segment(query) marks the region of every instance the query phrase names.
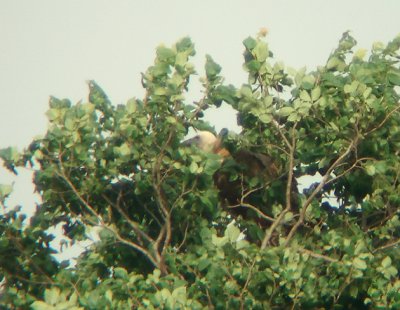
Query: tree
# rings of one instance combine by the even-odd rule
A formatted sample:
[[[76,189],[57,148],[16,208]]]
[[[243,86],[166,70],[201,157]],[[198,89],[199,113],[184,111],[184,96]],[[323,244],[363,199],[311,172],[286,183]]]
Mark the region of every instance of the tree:
[[[210,56],[206,57],[203,98],[189,105],[185,99],[195,69],[189,59],[196,53],[189,37],[182,39],[172,47],[158,46],[155,62],[141,77],[146,93],[143,99],[131,99],[125,105],[113,106],[97,83],[90,81],[88,101],[73,105],[66,99],[50,98],[49,127],[44,137],[35,139],[23,153],[9,147],[0,152],[5,166],[13,172],[18,167],[32,167],[35,171],[34,183],[43,200],[28,223],[20,210],[6,207],[6,198],[11,191],[11,186],[1,185],[0,194],[3,211],[0,227],[1,302],[11,308],[55,309],[200,308],[234,309],[313,308],[400,308],[400,238],[399,199],[400,185],[400,91],[400,35],[386,45],[375,43],[367,59],[364,50],[353,51],[357,42],[346,32],[325,64],[312,71],[290,69],[275,60],[262,34],[244,40],[244,67],[248,74],[248,82],[240,87],[225,84],[220,67]],[[180,145],[190,128],[214,130],[203,118],[203,111],[213,105],[219,107],[223,101],[238,111],[238,119],[243,129],[240,135],[230,134],[225,144],[232,151],[243,148],[269,155],[279,168],[280,176],[273,180],[260,180],[233,173],[232,178],[240,181],[243,198],[252,196],[251,203],[240,203],[239,207],[251,209],[265,223],[261,225],[255,218],[233,217],[232,207],[220,200],[212,177],[221,166],[220,156]],[[54,237],[48,229],[62,224],[64,235],[74,242],[86,239],[89,231],[96,226],[100,239],[77,258],[76,265],[55,260],[50,242]],[[304,192],[296,191],[294,178],[322,175]]]

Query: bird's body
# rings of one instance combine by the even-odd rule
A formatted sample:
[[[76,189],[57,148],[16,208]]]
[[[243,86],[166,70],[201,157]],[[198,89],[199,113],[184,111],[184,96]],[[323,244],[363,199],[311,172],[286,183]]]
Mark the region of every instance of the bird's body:
[[[230,152],[224,147],[222,139],[227,132],[223,130],[217,137],[211,133],[206,131],[198,132],[197,136],[185,142],[188,145],[195,145],[202,150],[206,152],[211,152],[220,155],[222,161],[221,168],[216,171],[213,177],[215,186],[218,188],[221,205],[235,218],[239,217],[245,220],[242,224],[242,228],[246,231],[246,239],[256,242],[260,242],[264,237],[264,232],[271,224],[274,220],[274,214],[281,209],[289,207],[293,213],[299,212],[297,184],[295,177],[289,181],[287,172],[282,167],[277,160],[267,154],[260,153],[245,149],[238,149]],[[278,243],[280,233],[277,229],[272,237],[272,243]],[[289,197],[287,190],[290,181],[290,190]]]
[[[203,151],[218,154],[222,157],[222,166],[214,175],[214,182],[220,193],[220,197],[225,205],[238,207],[244,201],[248,202],[256,196],[254,188],[256,187],[263,188],[279,179],[281,175],[279,167],[273,159],[268,155],[244,149],[240,149],[231,153],[223,146],[222,139],[223,135],[228,132],[224,130],[217,136],[207,131],[199,131],[195,137],[185,142],[186,145],[195,145]],[[285,185],[281,179],[282,194],[274,196],[281,196],[276,201],[270,201],[270,205],[277,202],[284,205],[285,189]],[[262,199],[267,200],[269,195],[264,195]],[[255,194],[247,195],[251,190]],[[250,187],[249,181],[253,181]],[[237,207],[236,210],[241,210]],[[256,197],[260,200],[262,198]]]

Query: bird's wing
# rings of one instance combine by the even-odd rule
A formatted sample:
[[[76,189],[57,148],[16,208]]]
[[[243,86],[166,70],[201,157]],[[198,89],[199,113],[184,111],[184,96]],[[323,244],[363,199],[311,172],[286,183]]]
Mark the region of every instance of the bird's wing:
[[[279,169],[270,156],[260,153],[253,152],[246,150],[242,149],[235,153],[233,157],[240,164],[249,169],[249,176],[265,175],[270,178],[274,178],[278,177],[279,173]]]

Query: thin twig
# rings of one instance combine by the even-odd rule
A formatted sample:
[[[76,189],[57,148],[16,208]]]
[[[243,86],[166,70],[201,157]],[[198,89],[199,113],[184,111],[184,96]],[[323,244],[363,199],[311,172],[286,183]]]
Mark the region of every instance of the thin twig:
[[[141,229],[140,228],[138,223],[130,219],[128,215],[126,213],[120,206],[118,202],[117,203],[113,203],[107,196],[103,194],[102,196],[107,202],[108,203],[116,209],[117,209],[119,213],[123,216],[128,223],[137,234],[143,237],[149,242],[154,242],[154,239],[152,238]]]
[[[368,135],[373,132],[379,129],[380,128],[386,123],[390,116],[398,110],[400,109],[400,105],[399,105],[387,114],[386,115],[382,122],[375,127],[365,133],[365,136]]]
[[[292,228],[289,233],[285,242],[285,246],[287,246],[300,225],[303,223],[307,209],[315,197],[322,189],[325,185],[329,179],[332,172],[348,155],[357,143],[358,139],[357,136],[349,145],[346,149],[341,156],[339,156],[335,162],[331,165],[323,177],[321,181],[304,203],[298,220]]]
[[[338,260],[325,255],[316,253],[304,248],[300,248],[299,251],[305,254],[307,254],[311,256],[312,257],[325,260],[326,261],[332,263],[336,263],[340,261]]]
[[[242,207],[248,208],[254,211],[261,217],[271,222],[274,222],[275,220],[275,219],[267,215],[260,210],[256,207],[248,203],[240,203],[240,204],[228,206],[227,208],[232,209]]]
[[[252,274],[256,261],[256,259],[254,259],[251,266],[250,266],[247,278],[239,297],[241,302],[241,304],[240,309],[244,309],[244,303],[243,296],[250,282]]]
[[[161,181],[162,179],[160,173],[162,160],[164,155],[165,150],[170,143],[174,134],[174,130],[172,128],[169,133],[168,137],[166,141],[161,148],[160,153],[153,168],[152,174],[154,179],[153,183],[153,187],[155,191],[156,195],[157,203],[159,207],[164,215],[164,219],[165,221],[164,225],[165,229],[165,237],[162,251],[161,252],[161,256],[163,256],[171,240],[172,235],[171,218],[171,213],[168,209],[166,199],[162,190],[161,185],[162,185]],[[160,235],[162,233],[160,230]]]
[[[282,131],[281,127],[280,127],[278,122],[274,120],[272,123],[273,123],[273,124],[277,129],[279,133],[289,150],[290,150],[291,146],[292,146],[291,144]]]
[[[176,250],[178,253],[184,244],[185,244],[187,236],[188,229],[189,227],[189,223],[187,223],[186,226],[183,239],[181,243],[180,243],[176,249]]]
[[[340,178],[345,175],[358,166],[359,163],[366,160],[375,160],[374,158],[364,157],[366,158],[361,158],[356,160],[350,167],[343,172],[330,179],[326,181],[325,185],[329,184]],[[340,165],[336,166],[339,167]]]
[[[265,249],[269,242],[272,237],[274,231],[281,223],[286,213],[290,211],[291,207],[291,193],[292,189],[291,188],[293,179],[294,159],[294,155],[296,144],[296,138],[294,133],[297,123],[295,123],[293,127],[292,137],[292,141],[290,144],[286,139],[289,150],[289,166],[288,177],[285,196],[286,196],[286,205],[285,209],[281,212],[277,218],[270,227],[266,233],[261,245],[261,250]]]
[[[8,235],[8,239],[11,239],[14,243],[19,252],[21,253],[33,268],[46,278],[50,283],[54,285],[55,283],[53,279],[32,259],[32,255],[31,254],[27,254],[24,248],[21,244],[19,238],[9,234],[6,235]]]
[[[377,248],[372,251],[372,253],[376,253],[376,252],[384,250],[398,245],[399,243],[400,245],[400,239],[397,240],[392,242],[391,242],[383,246]]]
[[[70,188],[79,200],[91,214],[97,218],[101,225],[100,226],[109,231],[113,233],[116,239],[122,243],[131,247],[140,252],[156,267],[161,269],[160,261],[155,259],[148,250],[136,243],[131,241],[124,238],[114,229],[107,225],[99,214],[95,210],[80,194],[76,188],[68,178],[65,173],[62,165],[62,161],[60,159],[60,172],[56,173],[68,184]],[[97,225],[99,223],[93,223]]]

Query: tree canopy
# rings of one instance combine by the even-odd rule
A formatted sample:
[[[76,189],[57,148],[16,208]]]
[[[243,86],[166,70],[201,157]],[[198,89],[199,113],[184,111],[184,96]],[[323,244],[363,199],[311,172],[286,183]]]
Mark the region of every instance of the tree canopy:
[[[8,185],[0,185],[0,200],[3,210],[0,220],[0,278],[2,282],[0,303],[11,308],[56,309],[157,309],[241,309],[324,308],[347,309],[400,307],[400,221],[399,216],[400,194],[400,35],[387,44],[375,43],[370,51],[355,49],[356,41],[349,33],[344,33],[337,47],[329,56],[326,63],[312,71],[292,69],[275,60],[263,33],[244,39],[244,68],[249,78],[242,86],[226,85],[220,68],[210,55],[206,57],[202,97],[190,104],[186,98],[196,71],[190,60],[196,53],[190,38],[183,38],[171,47],[158,46],[154,63],[141,77],[146,92],[143,99],[133,98],[123,105],[112,105],[105,92],[93,81],[89,81],[89,100],[73,104],[67,99],[50,98],[47,132],[21,152],[11,147],[0,151],[5,166],[14,173],[19,166],[34,169],[34,185],[43,200],[28,221],[19,207],[7,206],[7,197],[13,189]],[[203,112],[210,106],[220,107],[225,102],[238,112],[238,121],[243,130],[240,134],[230,133],[224,142],[231,154],[242,148],[269,155],[280,175],[272,180],[248,177],[223,162],[220,156],[181,144],[190,129],[215,131],[204,119]],[[58,251],[50,244],[54,237],[48,230],[57,226],[71,243],[87,240],[89,231],[96,229],[100,237],[78,257],[75,264],[55,259],[53,255]],[[231,206],[221,199],[213,180],[215,173],[221,169],[230,170],[231,181],[240,184],[241,202]],[[302,191],[297,191],[295,179],[313,175],[314,183]],[[254,212],[252,217],[235,216],[234,208],[246,208]]]

